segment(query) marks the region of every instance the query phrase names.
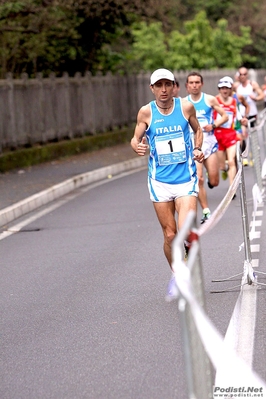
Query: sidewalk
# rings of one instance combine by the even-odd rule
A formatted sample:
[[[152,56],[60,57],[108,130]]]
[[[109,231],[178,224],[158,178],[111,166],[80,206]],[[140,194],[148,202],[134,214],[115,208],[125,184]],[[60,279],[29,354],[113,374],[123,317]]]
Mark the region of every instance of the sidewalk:
[[[35,200],[42,195],[52,191],[55,199],[62,195],[64,195],[67,191],[59,192],[62,188],[60,185],[61,182],[65,191],[66,181],[69,183],[68,192],[80,185],[88,184],[92,181],[97,181],[96,169],[99,179],[106,178],[110,171],[114,174],[120,173],[126,170],[139,167],[143,165],[147,162],[146,158],[140,157],[134,153],[129,143],[118,145],[92,152],[69,157],[55,161],[38,165],[23,169],[14,170],[4,174],[0,174],[0,227],[3,221],[7,223],[13,219],[39,206],[35,204],[32,209],[21,209],[22,214],[12,216],[7,220],[3,220],[3,214],[6,210],[15,209],[19,202],[23,202],[23,207],[33,195]],[[83,174],[82,178],[82,182],[77,181],[77,176]],[[43,204],[51,200],[43,202]]]

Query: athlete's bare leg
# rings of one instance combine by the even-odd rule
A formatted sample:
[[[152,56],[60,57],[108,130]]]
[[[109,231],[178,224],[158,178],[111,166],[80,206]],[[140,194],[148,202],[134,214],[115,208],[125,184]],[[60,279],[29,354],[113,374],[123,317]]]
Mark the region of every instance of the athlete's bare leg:
[[[226,159],[226,155],[225,151],[220,151],[219,149],[218,154],[219,164],[219,168],[221,171],[225,171],[226,169],[226,162],[225,164]]]
[[[229,181],[230,185],[232,184],[237,172],[236,165],[236,145],[234,145],[226,149],[227,158],[228,162],[229,169],[228,172]]]
[[[196,162],[197,169],[197,173],[199,185],[199,190],[198,199],[202,208],[203,209],[208,208],[207,194],[206,190],[204,186],[204,181],[203,172],[204,172],[203,168],[203,164],[197,163]]]
[[[178,215],[178,229],[179,231],[182,227],[186,219],[189,212],[189,211],[193,210],[195,213],[197,209],[197,197],[188,195],[189,196],[184,196],[179,198],[175,200],[175,205],[176,211]]]
[[[205,160],[204,161],[204,165],[208,173],[208,179],[211,185],[214,187],[218,186],[219,182],[219,161],[218,157],[217,152],[216,152],[212,154]]]
[[[157,216],[162,228],[164,236],[164,252],[170,267],[172,270],[172,243],[177,233],[177,229],[179,230],[183,225],[189,211],[193,209],[196,213],[197,205],[197,197],[193,196],[185,196],[177,199],[175,201],[167,202],[153,203]],[[178,228],[175,216],[175,210],[178,215]]]
[[[169,264],[170,268],[172,268],[172,264],[171,245],[174,238],[177,232],[177,225],[175,217],[175,207],[174,200],[170,202],[155,202],[153,203],[156,214],[162,228],[164,237],[164,243],[163,247],[165,255]]]

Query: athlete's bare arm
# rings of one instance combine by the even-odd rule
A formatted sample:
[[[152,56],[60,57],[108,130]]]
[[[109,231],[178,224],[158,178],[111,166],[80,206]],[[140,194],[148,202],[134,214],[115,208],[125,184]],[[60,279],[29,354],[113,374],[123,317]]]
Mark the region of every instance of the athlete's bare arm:
[[[217,112],[221,117],[217,120],[213,121],[216,126],[216,128],[222,125],[226,122],[228,121],[228,117],[226,113],[222,107],[220,106],[218,101],[215,97],[211,95],[207,95],[206,98],[206,100],[211,107],[215,110],[217,111]],[[208,132],[210,132],[214,129],[213,128],[212,124],[208,124],[210,125],[207,125],[207,130],[205,126],[204,129],[204,130]]]
[[[137,117],[137,122],[136,124],[133,138],[131,140],[131,145],[133,149],[138,155],[143,156],[145,155],[148,148],[148,145],[145,136],[145,132],[149,124],[151,116],[150,106],[148,104],[140,108]]]
[[[248,117],[250,109],[250,107],[243,95],[237,95],[239,101],[245,108],[245,117]]]
[[[199,162],[203,162],[204,156],[204,155],[202,151],[197,149],[198,148],[196,147],[201,148],[203,139],[203,133],[197,118],[196,115],[196,111],[194,105],[190,102],[185,99],[182,99],[182,107],[184,115],[189,122],[190,125],[193,130],[194,134],[194,146],[195,150],[193,152],[194,155],[194,159]]]
[[[244,96],[240,95],[237,95],[239,101],[245,108],[245,114],[240,121],[241,125],[248,126],[248,117],[250,109],[250,107],[246,100]]]
[[[250,95],[250,98],[254,100],[255,101],[260,101],[264,99],[264,94],[261,88],[257,82],[253,81],[251,82],[253,89],[253,91],[257,94],[255,95]]]

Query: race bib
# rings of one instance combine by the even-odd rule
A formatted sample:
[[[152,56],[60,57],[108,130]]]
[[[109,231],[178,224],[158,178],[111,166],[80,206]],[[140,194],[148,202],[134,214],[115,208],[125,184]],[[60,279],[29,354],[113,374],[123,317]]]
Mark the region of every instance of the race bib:
[[[212,135],[213,133],[213,131],[207,132],[205,132],[204,127],[209,124],[209,123],[206,117],[199,115],[201,116],[197,116],[198,121],[201,128],[204,133],[208,133],[208,135]]]
[[[186,149],[183,134],[183,132],[177,132],[177,133],[160,136],[155,136],[155,145],[158,156],[158,161],[161,166],[165,165],[182,163],[186,161]]]
[[[206,118],[203,116],[197,116],[197,118],[201,128],[202,128],[203,131],[204,129],[204,128],[207,124],[208,126],[208,122],[207,118]]]
[[[230,111],[226,111],[225,109],[225,111],[228,117],[228,121],[226,122],[222,125],[220,127],[229,129],[232,128],[234,120],[234,113]],[[218,113],[217,118],[218,121],[221,117]]]

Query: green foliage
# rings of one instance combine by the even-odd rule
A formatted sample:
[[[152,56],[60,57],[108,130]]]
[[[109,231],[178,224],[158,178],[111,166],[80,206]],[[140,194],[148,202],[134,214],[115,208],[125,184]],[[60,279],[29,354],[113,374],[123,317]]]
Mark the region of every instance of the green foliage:
[[[181,34],[177,31],[173,31],[169,39],[169,64],[171,61],[172,68],[182,70],[194,68],[201,69],[209,69],[215,66],[213,56],[213,48],[212,29],[208,20],[207,20],[205,12],[199,12],[193,21],[188,21],[184,24],[185,28],[185,34]]]
[[[208,18],[210,20],[215,22],[222,18],[227,18],[230,13],[231,9],[231,5],[235,2],[231,0],[200,0],[196,2],[202,8],[200,9],[205,11]]]
[[[4,77],[6,72],[13,72],[15,76],[26,71],[30,75],[40,71],[46,74],[53,70],[58,70],[66,58],[73,59],[76,55],[76,48],[75,43],[79,36],[75,29],[78,25],[78,22],[70,18],[70,9],[66,6],[60,6],[58,1],[49,1],[26,0],[22,1],[3,2],[0,6],[0,42],[1,76]]]
[[[24,71],[32,76],[41,71],[45,77],[51,72],[61,75],[65,71],[72,75],[78,71],[83,73],[88,70],[95,74],[98,70],[104,73],[108,71],[123,73],[129,73],[152,69],[163,66],[173,69],[235,67],[243,63],[249,66],[265,67],[266,59],[266,27],[265,22],[266,0],[255,1],[251,3],[247,0],[167,0],[163,2],[156,0],[115,0],[109,1],[99,0],[0,0],[0,79],[8,72],[12,72],[16,78]]]
[[[139,65],[141,69],[145,70],[149,70],[153,69],[154,65],[159,65],[164,66],[166,61],[165,58],[167,51],[166,45],[164,42],[164,34],[162,30],[162,25],[160,22],[152,23],[148,26],[144,21],[138,24],[134,24],[132,31],[134,42],[132,47],[133,49],[131,56]]]
[[[250,27],[241,27],[241,36],[237,36],[228,30],[228,22],[224,19],[222,19],[217,22],[217,28],[213,32],[213,37],[214,53],[216,64],[221,68],[229,68],[233,67],[236,68],[243,63],[244,57],[244,53],[241,51],[248,45],[253,43],[250,36]]]
[[[129,24],[127,14],[131,19],[136,19],[137,11],[142,12],[145,5],[139,0],[134,0],[129,3],[125,0],[114,0],[110,2],[103,0],[16,0],[10,1],[0,0],[0,77],[4,77],[7,72],[12,72],[16,78],[23,72],[27,72],[31,76],[41,71],[46,76],[52,71],[59,75],[66,71],[71,75],[78,71],[84,72],[88,70],[95,72],[109,66],[109,59],[112,63],[119,60],[112,55],[116,51],[105,52],[108,45],[115,42],[120,26],[125,27]]]
[[[194,20],[185,22],[184,27],[184,34],[174,29],[167,37],[162,30],[162,25],[158,22],[149,25],[143,22],[134,27],[132,33],[134,40],[133,48],[135,57],[139,60],[144,70],[152,70],[161,67],[165,67],[174,70],[203,69],[224,68],[236,68],[243,62],[244,56],[242,53],[244,47],[252,43],[250,36],[250,29],[247,27],[241,27],[241,35],[235,35],[228,30],[228,25],[226,20],[222,19],[217,22],[217,26],[213,29],[206,16],[206,12],[202,11],[196,15]]]

